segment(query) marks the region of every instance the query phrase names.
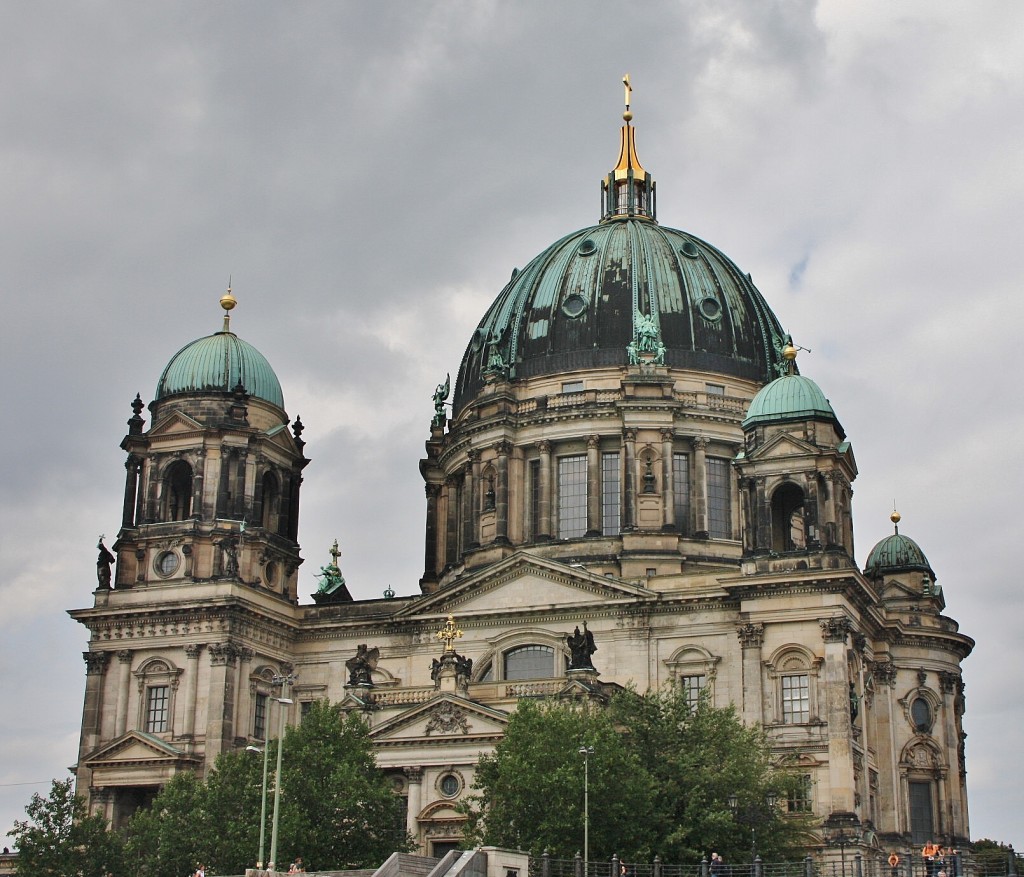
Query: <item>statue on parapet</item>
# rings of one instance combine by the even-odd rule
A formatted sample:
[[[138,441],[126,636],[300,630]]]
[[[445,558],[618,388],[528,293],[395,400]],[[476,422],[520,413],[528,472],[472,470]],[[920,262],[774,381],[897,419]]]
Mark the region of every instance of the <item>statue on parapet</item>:
[[[97,560],[97,569],[98,589],[111,589],[111,566],[115,561],[115,557],[106,547],[103,541],[105,537],[101,535],[98,540],[97,548],[99,552]]]
[[[591,657],[597,649],[592,632],[587,628],[587,622],[584,620],[582,633],[577,625],[572,635],[567,638],[567,644],[570,650],[570,659],[569,670],[595,670]]]
[[[357,652],[355,656],[347,660],[345,665],[349,672],[348,686],[373,687],[372,672],[378,664],[380,651],[378,647],[370,648],[365,644],[360,644],[357,648]]]
[[[433,401],[435,412],[432,422],[432,427],[444,427],[447,419],[445,409],[446,401],[450,392],[450,373],[447,373],[445,384],[438,384],[433,395]]]

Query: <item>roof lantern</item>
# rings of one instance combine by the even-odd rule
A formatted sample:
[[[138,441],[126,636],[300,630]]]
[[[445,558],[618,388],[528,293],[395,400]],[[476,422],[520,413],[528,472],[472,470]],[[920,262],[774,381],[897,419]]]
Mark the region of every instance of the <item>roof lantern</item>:
[[[655,185],[651,176],[641,165],[636,153],[635,130],[630,124],[633,114],[630,107],[632,89],[628,73],[622,79],[625,92],[625,109],[623,113],[624,124],[621,129],[621,140],[620,153],[616,166],[602,182],[602,222],[631,218],[656,219]]]
[[[886,537],[878,542],[872,549],[865,564],[864,573],[873,578],[889,573],[912,571],[920,571],[927,572],[933,581],[935,574],[922,550],[914,540],[899,533],[898,524],[901,519],[900,513],[894,510],[889,519],[894,523],[894,534]]]

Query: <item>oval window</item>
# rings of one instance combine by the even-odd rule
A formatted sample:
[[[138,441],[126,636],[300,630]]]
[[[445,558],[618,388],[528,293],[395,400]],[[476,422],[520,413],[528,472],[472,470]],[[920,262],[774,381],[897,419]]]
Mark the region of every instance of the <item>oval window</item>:
[[[911,703],[911,717],[916,730],[922,732],[926,732],[930,729],[932,722],[931,709],[927,701],[923,697],[918,697]]]
[[[574,318],[580,316],[586,309],[587,303],[585,298],[578,293],[571,293],[564,301],[562,307],[563,312],[568,316]]]
[[[479,351],[483,344],[486,334],[485,330],[481,327],[476,329],[472,337],[471,343],[471,347],[474,352]]]
[[[689,258],[694,259],[699,256],[699,251],[695,245],[691,241],[687,241],[681,246],[680,250],[683,255]]]
[[[699,309],[702,316],[709,320],[716,320],[720,318],[722,310],[721,306],[717,299],[710,297],[706,297],[699,302]]]
[[[460,783],[457,777],[452,774],[447,774],[441,778],[440,785],[440,792],[446,797],[455,797],[458,793],[460,789]]]
[[[178,569],[179,563],[178,555],[172,551],[166,551],[158,556],[156,563],[156,569],[159,574],[163,576],[170,576]]]
[[[582,255],[589,255],[594,253],[597,249],[595,242],[591,239],[587,238],[578,246],[578,252]]]

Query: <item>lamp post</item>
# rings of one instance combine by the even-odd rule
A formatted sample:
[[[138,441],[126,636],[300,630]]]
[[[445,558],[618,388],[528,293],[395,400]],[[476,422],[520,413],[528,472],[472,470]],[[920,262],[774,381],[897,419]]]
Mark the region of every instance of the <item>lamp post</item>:
[[[261,801],[259,856],[257,864],[257,869],[262,870],[264,866],[265,837],[267,799],[268,759],[269,748],[265,740],[262,750],[258,747],[250,745],[246,747],[246,751],[257,752],[262,752],[263,756],[262,786]]]
[[[286,716],[285,707],[291,705],[294,701],[284,696],[287,692],[287,686],[291,684],[293,676],[274,676],[273,685],[282,685],[282,697],[276,699],[280,706],[279,732],[278,739],[274,795],[274,801],[270,858],[267,869],[274,872],[277,859],[277,849],[279,818],[279,810],[282,774],[282,758]]]
[[[589,854],[589,757],[594,754],[595,750],[593,746],[581,746],[578,751],[583,756],[584,762],[584,877],[587,877]]]
[[[756,844],[756,827],[759,822],[769,822],[778,801],[778,794],[774,791],[767,791],[764,800],[765,810],[753,803],[747,805],[742,814],[739,811],[739,798],[734,792],[728,796],[728,805],[732,811],[736,821],[742,824],[749,824],[751,832],[751,862],[755,862],[757,857]]]

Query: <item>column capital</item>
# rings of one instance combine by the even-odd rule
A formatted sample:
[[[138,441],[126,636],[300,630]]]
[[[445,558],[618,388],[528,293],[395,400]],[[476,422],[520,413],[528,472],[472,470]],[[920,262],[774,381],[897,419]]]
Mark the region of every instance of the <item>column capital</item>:
[[[742,649],[759,648],[763,645],[764,627],[763,623],[746,623],[737,627],[737,633]]]
[[[822,631],[822,636],[825,643],[845,643],[850,632],[851,628],[851,622],[846,616],[838,616],[819,620],[819,624]]]
[[[428,499],[436,498],[440,495],[442,488],[441,484],[432,482],[428,482],[424,484],[425,490],[425,494]]]
[[[959,688],[961,678],[960,674],[949,671],[939,671],[940,688],[944,694],[956,694]]]
[[[83,653],[83,659],[86,664],[86,675],[103,675],[110,660],[110,653],[101,651],[88,651]]]
[[[417,784],[422,783],[424,772],[423,766],[407,766],[402,768],[402,770],[407,779],[410,784]]]
[[[551,441],[545,439],[537,442],[536,446],[541,453],[542,454],[550,454],[552,447]]]
[[[587,446],[588,450],[594,450],[599,448],[600,442],[600,437],[596,435],[590,435],[587,439]]]
[[[198,658],[205,644],[197,643],[193,643],[185,646],[185,654],[188,659],[193,660]]]
[[[636,441],[637,435],[637,430],[634,428],[627,428],[623,430],[623,437],[624,441],[631,443]]]
[[[675,435],[675,431],[670,428],[665,428],[660,431],[660,435],[663,442],[670,442],[674,440]]]
[[[511,442],[505,441],[495,442],[493,446],[494,451],[500,456],[510,456],[513,452],[514,448]]]
[[[134,654],[133,650],[123,649],[116,652],[116,656],[121,664],[126,664],[130,665]]]
[[[709,444],[709,439],[703,436],[695,436],[690,439],[691,445],[695,451],[705,451]]]
[[[890,659],[886,661],[875,661],[869,662],[869,668],[876,683],[894,688],[897,674],[897,669],[895,665]]]

